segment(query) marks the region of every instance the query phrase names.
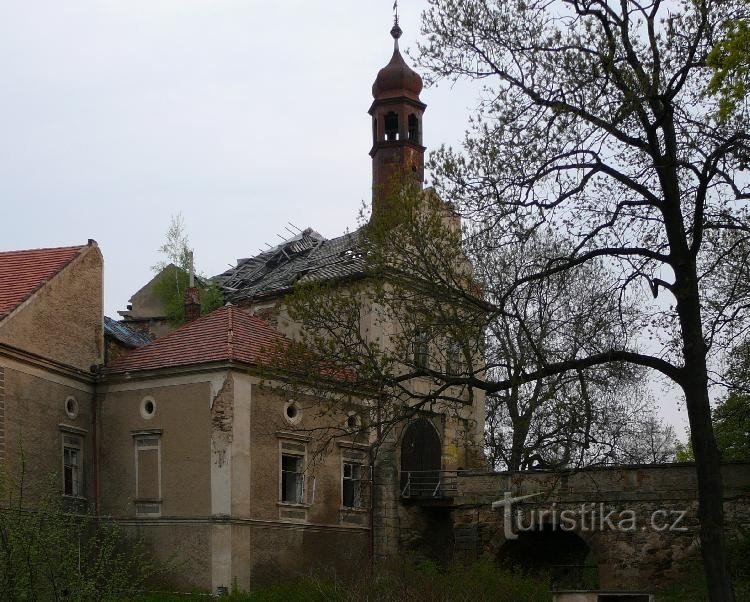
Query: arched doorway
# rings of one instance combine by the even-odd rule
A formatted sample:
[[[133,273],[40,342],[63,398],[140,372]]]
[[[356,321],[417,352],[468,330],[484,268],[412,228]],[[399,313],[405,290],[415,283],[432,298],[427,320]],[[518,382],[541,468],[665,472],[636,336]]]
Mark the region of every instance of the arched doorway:
[[[407,426],[402,438],[401,449],[401,487],[402,495],[409,497],[433,497],[439,494],[439,489],[442,449],[441,442],[436,429],[429,420],[422,418],[412,422]]]

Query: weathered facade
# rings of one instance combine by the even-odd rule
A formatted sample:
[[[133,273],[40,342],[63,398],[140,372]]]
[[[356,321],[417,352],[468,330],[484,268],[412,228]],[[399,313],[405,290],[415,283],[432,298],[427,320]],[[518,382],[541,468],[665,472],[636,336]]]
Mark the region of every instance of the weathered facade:
[[[90,369],[103,361],[102,310],[102,256],[95,242],[91,241],[85,246],[0,253],[0,454],[0,461],[8,478],[15,482],[23,477],[26,495],[31,499],[45,488],[50,478],[61,485],[61,492],[72,501],[91,499],[95,473],[93,449],[95,442],[94,417],[94,378]]]

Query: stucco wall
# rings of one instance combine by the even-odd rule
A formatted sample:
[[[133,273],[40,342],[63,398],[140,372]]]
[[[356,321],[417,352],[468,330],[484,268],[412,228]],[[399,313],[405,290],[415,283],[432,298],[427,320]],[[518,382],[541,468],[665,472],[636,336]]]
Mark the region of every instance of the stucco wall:
[[[141,431],[160,430],[161,456],[162,516],[210,516],[210,382],[172,383],[157,380],[109,386],[101,405],[100,467],[101,493],[101,513],[117,516],[133,516],[135,512],[135,451],[133,434]],[[146,396],[153,398],[157,409],[151,419],[144,419],[141,414],[141,403]]]
[[[0,323],[0,342],[88,372],[92,365],[103,362],[103,303],[102,256],[97,246],[91,246],[53,278],[26,303]]]
[[[30,503],[43,491],[62,491],[62,433],[65,428],[83,438],[83,497],[92,502],[93,467],[92,458],[92,427],[91,420],[92,390],[90,385],[44,371],[36,367],[0,357],[0,369],[4,374],[5,401],[4,405],[5,465],[7,473],[14,479],[18,479],[23,471],[25,495]],[[72,395],[78,404],[78,414],[76,418],[69,417],[65,411],[65,400]]]

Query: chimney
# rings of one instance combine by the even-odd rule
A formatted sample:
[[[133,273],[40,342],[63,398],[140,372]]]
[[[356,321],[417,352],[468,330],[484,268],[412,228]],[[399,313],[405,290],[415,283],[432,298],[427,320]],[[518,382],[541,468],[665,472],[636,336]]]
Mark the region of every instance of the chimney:
[[[200,301],[200,291],[195,285],[193,257],[193,252],[189,251],[189,280],[188,287],[185,292],[185,298],[184,302],[185,308],[185,323],[190,322],[200,317],[201,310]]]

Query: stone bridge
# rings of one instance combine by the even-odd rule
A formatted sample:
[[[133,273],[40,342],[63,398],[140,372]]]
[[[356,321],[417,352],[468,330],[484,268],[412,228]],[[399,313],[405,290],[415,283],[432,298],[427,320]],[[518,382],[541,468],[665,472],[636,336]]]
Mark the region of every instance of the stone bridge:
[[[437,487],[435,495],[402,496],[399,512],[398,547],[402,550],[417,550],[437,557],[468,560],[486,557],[519,565],[551,570],[562,587],[600,587],[604,589],[655,589],[678,577],[687,560],[697,552],[698,535],[696,474],[692,464],[662,464],[583,469],[570,473],[535,471],[516,473],[490,473],[462,472],[440,477],[450,485],[444,491]],[[723,465],[726,528],[729,534],[750,528],[750,462]]]

